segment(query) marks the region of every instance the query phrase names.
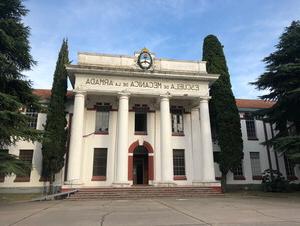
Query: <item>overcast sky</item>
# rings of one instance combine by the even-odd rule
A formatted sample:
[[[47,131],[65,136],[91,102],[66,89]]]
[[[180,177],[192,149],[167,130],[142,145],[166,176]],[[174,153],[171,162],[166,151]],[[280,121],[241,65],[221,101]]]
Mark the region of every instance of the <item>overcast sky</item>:
[[[63,38],[67,37],[69,41],[69,47],[70,59],[73,63],[77,63],[77,53],[81,51],[88,52],[121,54],[130,55],[146,46],[160,58],[169,58],[187,60],[198,60],[202,58],[202,44],[206,35],[213,34],[217,36],[223,45],[231,78],[234,93],[237,98],[257,98],[261,93],[247,83],[255,80],[264,70],[262,59],[274,50],[274,45],[278,42],[278,38],[286,26],[290,25],[291,21],[300,19],[300,0],[294,0],[247,0],[240,1],[234,0],[88,0],[53,0],[49,1],[33,0],[26,0],[25,5],[31,12],[24,18],[25,24],[31,28],[31,35],[30,39],[33,57],[39,63],[30,71],[25,73],[33,82],[34,88],[51,88],[54,69],[59,49]]]

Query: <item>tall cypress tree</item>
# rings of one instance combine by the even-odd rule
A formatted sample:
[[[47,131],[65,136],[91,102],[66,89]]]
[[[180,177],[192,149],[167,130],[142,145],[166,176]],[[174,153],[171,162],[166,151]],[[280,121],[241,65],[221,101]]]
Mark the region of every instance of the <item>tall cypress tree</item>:
[[[69,63],[68,54],[68,45],[66,40],[63,40],[56,65],[52,87],[51,94],[50,102],[48,106],[47,119],[45,129],[44,139],[42,145],[43,163],[43,167],[42,176],[50,181],[50,193],[52,193],[52,186],[55,175],[57,173],[61,170],[64,164],[64,156],[66,152],[66,139],[67,141],[66,127],[67,123],[66,118],[65,106],[67,90],[67,71],[65,66]]]
[[[30,118],[21,113],[20,109],[30,107],[39,108],[38,98],[32,94],[31,83],[22,73],[27,70],[30,70],[35,63],[30,53],[29,34],[30,29],[22,23],[22,19],[28,12],[20,0],[12,0],[8,1],[0,1],[0,150],[14,144],[19,140],[35,141],[41,139],[41,133],[38,131],[29,127],[28,125]],[[6,152],[1,152],[0,162],[1,174],[7,175],[13,173],[20,173],[23,168],[25,173],[29,169],[14,157]]]
[[[216,132],[216,138],[221,149],[220,156],[218,161],[220,170],[222,173],[222,184],[224,191],[226,184],[226,176],[229,170],[232,170],[238,167],[243,157],[243,144],[241,130],[240,120],[238,111],[233,93],[231,89],[230,77],[227,66],[222,46],[217,37],[213,35],[209,35],[204,39],[203,48],[203,60],[207,62],[207,72],[209,73],[220,74],[220,77],[214,82],[210,88],[210,95],[212,98],[210,102],[210,109],[212,130]]]

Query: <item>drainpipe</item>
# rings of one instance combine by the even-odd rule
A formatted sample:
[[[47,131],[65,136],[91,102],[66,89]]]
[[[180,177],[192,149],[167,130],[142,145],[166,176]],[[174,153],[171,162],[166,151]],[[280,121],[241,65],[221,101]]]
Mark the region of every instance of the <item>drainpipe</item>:
[[[274,152],[276,164],[277,171],[280,172],[278,158],[278,154],[276,150],[274,148]],[[274,130],[272,125],[270,122],[271,134],[272,138],[274,138]]]
[[[273,180],[272,164],[270,152],[270,149],[268,141],[268,136],[266,127],[266,123],[265,123],[264,119],[262,119],[263,123],[264,132],[266,144],[267,156],[268,154],[269,169],[271,170],[270,174],[271,172],[271,177]]]

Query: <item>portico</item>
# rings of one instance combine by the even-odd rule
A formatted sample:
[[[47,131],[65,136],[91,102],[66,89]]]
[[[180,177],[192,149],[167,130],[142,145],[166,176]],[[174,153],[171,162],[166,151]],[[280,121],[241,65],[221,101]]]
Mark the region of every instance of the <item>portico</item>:
[[[67,179],[65,183],[80,187],[92,187],[111,186],[126,187],[135,184],[146,184],[158,186],[178,186],[183,185],[212,186],[218,186],[215,177],[208,104],[209,98],[208,94],[209,84],[217,79],[218,75],[207,74],[204,61],[182,61],[158,59],[146,49],[132,56],[103,55],[83,53],[78,54],[78,64],[68,66],[69,75],[75,94],[68,159]],[[142,53],[148,53],[151,58],[151,66],[145,70],[138,62]]]

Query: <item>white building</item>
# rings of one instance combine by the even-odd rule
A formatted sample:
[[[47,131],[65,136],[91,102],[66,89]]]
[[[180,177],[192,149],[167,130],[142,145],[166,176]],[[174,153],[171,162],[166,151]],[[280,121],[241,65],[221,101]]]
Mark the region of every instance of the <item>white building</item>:
[[[209,85],[217,79],[219,75],[207,74],[205,61],[185,61],[156,58],[154,54],[145,49],[131,56],[82,53],[78,54],[78,64],[68,66],[69,77],[74,90],[68,93],[68,102],[66,108],[70,131],[65,167],[56,176],[56,184],[66,189],[72,187],[95,187],[110,186],[125,187],[134,185],[177,186],[185,185],[211,187],[220,187],[218,180],[220,175],[219,168],[213,160],[217,158],[218,146],[212,140],[209,118],[208,102],[209,98]],[[264,122],[254,119],[250,113],[258,109],[270,107],[273,103],[256,100],[236,100],[240,112],[244,146],[244,160],[236,171],[228,174],[228,184],[261,184],[261,172],[268,168],[278,169],[290,179],[298,180],[300,173],[298,169],[282,156],[276,154],[271,150],[267,151],[265,146],[259,144],[274,133],[268,123],[264,134]],[[27,177],[13,176],[0,178],[0,190],[15,188],[30,190],[43,188],[45,184],[40,178],[42,165],[41,144],[21,141],[14,146],[7,148],[9,152],[33,163],[33,169]],[[45,113],[38,113],[28,108],[26,113],[32,116],[31,126],[38,129],[42,129],[46,119]],[[40,96],[46,103],[50,96],[50,90],[35,90],[36,94]]]

